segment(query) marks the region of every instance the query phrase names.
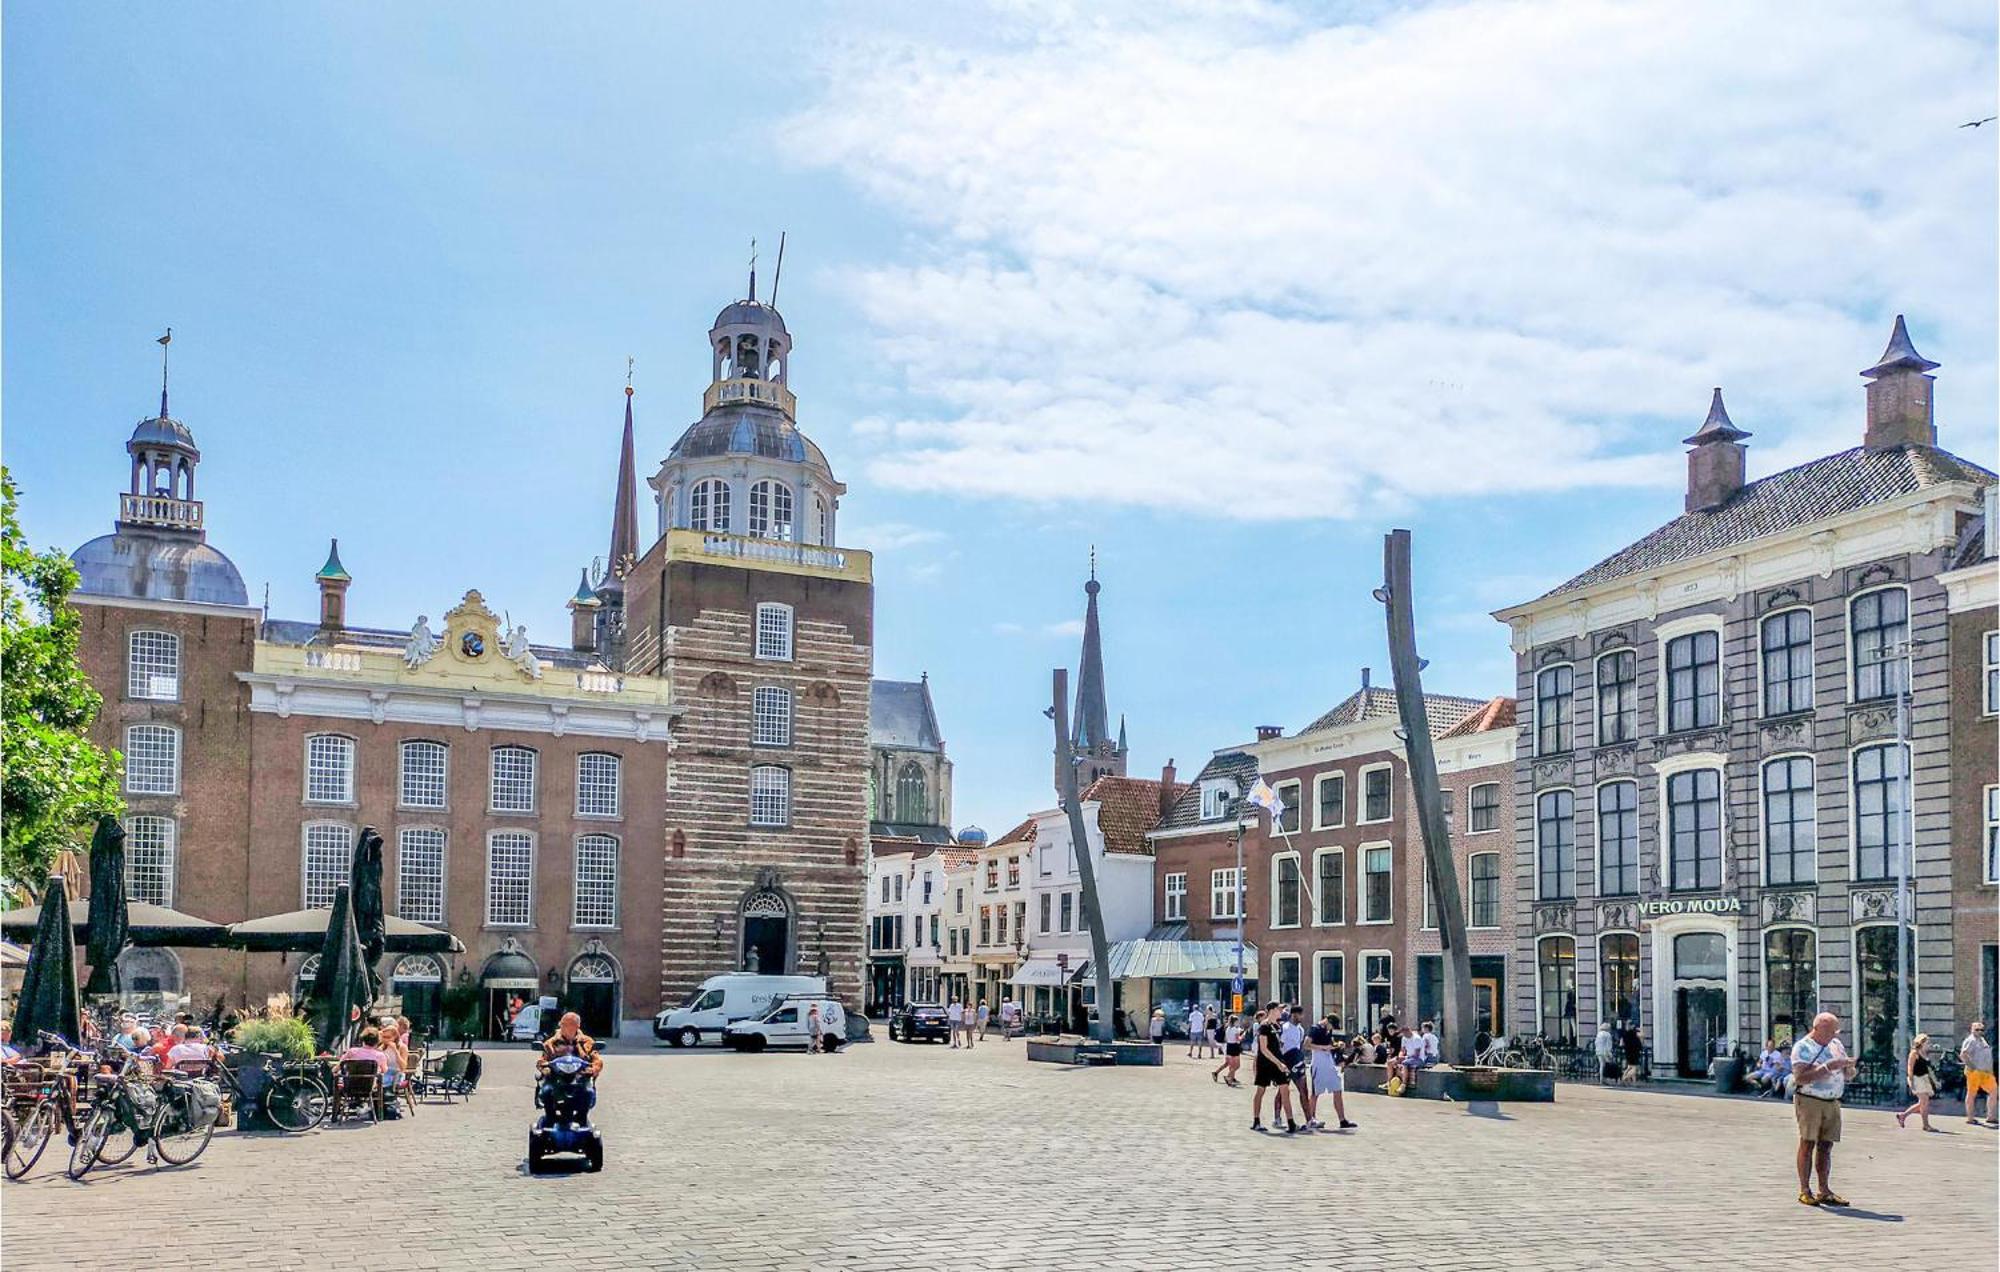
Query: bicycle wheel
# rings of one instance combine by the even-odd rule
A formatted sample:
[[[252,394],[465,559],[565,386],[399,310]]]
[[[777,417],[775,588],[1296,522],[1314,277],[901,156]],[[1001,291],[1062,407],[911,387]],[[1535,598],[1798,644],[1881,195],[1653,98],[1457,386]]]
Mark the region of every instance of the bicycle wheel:
[[[215,1122],[205,1122],[199,1126],[189,1125],[187,1110],[182,1108],[178,1100],[161,1100],[160,1115],[153,1119],[153,1149],[168,1166],[184,1166],[200,1156],[215,1133]]]
[[[324,1087],[315,1079],[303,1073],[292,1073],[279,1077],[266,1092],[265,1115],[280,1132],[295,1134],[310,1130],[322,1123],[328,1114],[329,1098]]]
[[[133,1155],[138,1145],[137,1136],[122,1118],[118,1116],[114,1105],[104,1139],[96,1154],[97,1164],[109,1166],[121,1164]]]
[[[73,1145],[66,1173],[71,1180],[79,1180],[96,1164],[114,1121],[114,1115],[107,1107],[95,1110]]]
[[[56,1107],[52,1099],[43,1099],[36,1104],[25,1120],[18,1124],[12,1140],[7,1147],[4,1158],[4,1170],[7,1178],[19,1180],[37,1163],[54,1132],[57,1120]]]

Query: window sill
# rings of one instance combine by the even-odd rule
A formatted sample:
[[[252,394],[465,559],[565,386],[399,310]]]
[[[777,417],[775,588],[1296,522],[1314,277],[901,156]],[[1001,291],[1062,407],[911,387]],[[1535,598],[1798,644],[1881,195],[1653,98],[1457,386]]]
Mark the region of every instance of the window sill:
[[[532,929],[535,925],[531,922],[511,923],[490,922],[482,923],[481,930],[519,931]]]
[[[1376,919],[1362,919],[1357,921],[1357,926],[1389,926],[1394,924],[1395,920],[1392,916],[1391,918]]]
[[[1299,930],[1303,925],[1299,923],[1274,923],[1270,925],[1269,930],[1275,931],[1288,930]]]
[[[579,812],[574,815],[576,820],[596,823],[609,824],[623,823],[624,819],[622,813],[607,814],[599,813],[585,813]]]
[[[596,925],[572,924],[569,928],[570,932],[615,933],[622,931],[620,925]]]
[[[517,817],[530,818],[539,816],[538,811],[532,809],[528,810],[502,810],[489,807],[486,815],[496,817]]]
[[[307,798],[302,800],[302,807],[310,808],[346,809],[350,810],[358,808],[358,801],[352,800],[316,800]],[[145,792],[128,792],[142,795]]]
[[[417,815],[432,814],[449,814],[450,810],[447,806],[439,805],[417,805],[398,803],[395,810],[400,814],[413,814]]]
[[[1348,926],[1348,922],[1344,919],[1327,921],[1323,920],[1315,920],[1312,926],[1318,928],[1336,928]]]

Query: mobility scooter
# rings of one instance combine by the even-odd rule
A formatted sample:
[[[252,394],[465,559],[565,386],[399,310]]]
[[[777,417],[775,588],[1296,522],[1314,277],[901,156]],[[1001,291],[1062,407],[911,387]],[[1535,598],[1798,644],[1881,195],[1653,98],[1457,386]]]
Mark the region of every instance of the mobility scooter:
[[[581,1154],[586,1172],[602,1170],[603,1144],[599,1131],[590,1123],[593,1078],[587,1071],[590,1063],[580,1055],[566,1054],[552,1058],[539,1082],[537,1093],[542,1115],[530,1131],[528,1150],[528,1169],[531,1174],[540,1173],[548,1156],[560,1154]]]

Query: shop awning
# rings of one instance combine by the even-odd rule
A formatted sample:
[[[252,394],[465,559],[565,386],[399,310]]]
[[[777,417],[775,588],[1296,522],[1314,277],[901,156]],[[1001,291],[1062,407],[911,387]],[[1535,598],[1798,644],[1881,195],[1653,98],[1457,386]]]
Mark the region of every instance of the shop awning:
[[[1031,958],[1023,963],[1007,983],[1016,986],[1058,986],[1065,982],[1065,974],[1053,958]]]
[[[1233,978],[1237,964],[1237,947],[1235,941],[1172,941],[1137,939],[1113,943],[1109,952],[1113,980],[1163,978],[1201,980],[1227,980]],[[1246,981],[1255,980],[1259,952],[1253,944],[1245,943],[1242,948],[1242,964]],[[1080,980],[1091,972],[1087,959],[1074,978]]]

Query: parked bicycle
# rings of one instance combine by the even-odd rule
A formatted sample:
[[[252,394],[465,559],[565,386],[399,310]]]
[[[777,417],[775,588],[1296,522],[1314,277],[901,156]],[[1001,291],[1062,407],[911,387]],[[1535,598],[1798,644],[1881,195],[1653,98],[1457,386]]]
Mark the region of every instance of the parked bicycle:
[[[201,1155],[212,1137],[221,1097],[213,1084],[171,1072],[162,1075],[163,1086],[156,1088],[138,1059],[127,1055],[94,1076],[95,1095],[91,1115],[73,1146],[67,1173],[72,1180],[80,1180],[93,1166],[122,1162],[141,1142],[147,1146],[147,1164],[187,1165]]]
[[[43,1031],[40,1036],[49,1053],[40,1063],[26,1062],[11,1068],[7,1104],[24,1110],[7,1137],[4,1154],[4,1170],[7,1178],[19,1180],[39,1161],[60,1121],[73,1145],[78,1133],[77,1072],[88,1070],[89,1055],[76,1049],[59,1035]]]
[[[223,1062],[215,1066],[218,1079],[229,1092],[239,1117],[248,1109],[259,1111],[280,1133],[299,1134],[313,1129],[326,1120],[331,1104],[328,1089],[320,1077],[317,1063],[285,1063],[258,1096],[246,1095],[240,1071]],[[241,1049],[224,1044],[217,1049],[225,1056],[241,1053]]]

